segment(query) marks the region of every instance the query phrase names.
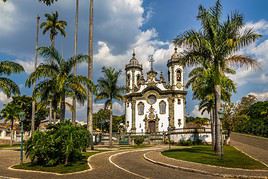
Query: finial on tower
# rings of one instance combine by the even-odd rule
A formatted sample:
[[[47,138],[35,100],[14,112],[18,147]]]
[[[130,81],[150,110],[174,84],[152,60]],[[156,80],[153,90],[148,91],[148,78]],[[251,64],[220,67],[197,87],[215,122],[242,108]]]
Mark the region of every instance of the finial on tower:
[[[133,49],[133,53],[132,54],[134,58],[135,56],[135,49]]]

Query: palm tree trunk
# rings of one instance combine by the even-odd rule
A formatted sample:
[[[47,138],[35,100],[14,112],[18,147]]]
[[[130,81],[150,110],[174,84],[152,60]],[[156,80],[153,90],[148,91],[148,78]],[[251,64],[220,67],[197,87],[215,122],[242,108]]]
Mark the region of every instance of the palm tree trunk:
[[[213,151],[214,149],[215,142],[215,138],[214,123],[214,114],[213,110],[214,112],[213,108],[210,113],[211,127],[211,134],[212,144],[211,142],[212,146]]]
[[[61,104],[60,110],[61,108],[60,113],[60,121],[63,121],[65,118],[65,109],[66,111],[65,107],[66,109],[65,104],[65,94],[66,93],[62,94],[61,98],[61,102],[60,106]]]
[[[93,0],[90,0],[89,26],[89,40],[88,57],[89,55],[88,64],[88,79],[91,80],[93,79]],[[91,150],[95,149],[94,148],[93,143],[93,114],[92,116],[93,110],[93,95],[89,88],[88,90],[87,113],[87,128],[89,131],[91,135],[90,136],[90,140]]]
[[[77,56],[77,49],[78,33],[78,24],[79,8],[79,0],[76,0],[76,9],[75,24],[75,30],[74,45],[74,56]],[[76,99],[77,98],[73,97],[73,104],[72,119],[72,123],[75,124],[76,120]],[[73,72],[76,77],[77,70],[77,66],[75,64],[74,69],[74,71]]]
[[[57,115],[55,110],[53,113],[53,122],[55,125],[56,121],[56,117]]]
[[[34,67],[35,71],[37,67],[37,61],[38,55],[37,51],[38,47],[39,31],[39,25],[40,17],[38,16],[37,15],[36,31],[36,40],[35,44],[36,42],[35,53],[35,58]],[[32,95],[32,114],[31,118],[32,116],[31,123],[31,133],[32,135],[35,129],[35,107],[36,103],[34,98]],[[34,89],[36,84],[34,81],[33,88]]]
[[[109,146],[112,147],[112,129],[113,117],[113,113],[112,108],[113,110],[112,105],[112,99],[109,101],[111,101],[110,110],[110,117],[109,132]]]
[[[213,133],[213,139],[214,137],[213,145],[213,149],[216,153],[216,126],[215,119],[215,115],[216,111],[215,113],[215,108],[212,109],[213,114],[212,118],[213,116],[213,129],[212,127]]]
[[[10,142],[10,146],[14,145],[13,144],[14,134],[13,127],[14,123],[14,119],[12,119],[11,122],[11,127],[10,125],[11,133],[10,140],[11,138]]]
[[[215,134],[216,134],[215,141],[215,150],[217,155],[221,157],[222,157],[222,153],[221,136],[222,138],[221,129],[221,123],[218,112],[219,112],[220,108],[221,92],[221,86],[219,85],[215,85],[215,89],[214,87],[215,93],[215,123],[216,127]]]
[[[50,99],[49,104],[50,102],[49,107],[49,122],[53,121],[52,120],[52,99]],[[55,121],[55,120],[54,119],[54,121]]]

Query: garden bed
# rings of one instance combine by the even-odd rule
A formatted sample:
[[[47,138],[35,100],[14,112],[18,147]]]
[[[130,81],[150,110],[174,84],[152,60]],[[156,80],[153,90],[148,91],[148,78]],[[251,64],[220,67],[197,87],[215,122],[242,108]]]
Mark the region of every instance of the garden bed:
[[[42,166],[37,164],[31,163],[31,162],[13,166],[12,168],[17,169],[29,170],[40,171],[56,173],[63,174],[72,173],[82,171],[89,169],[88,160],[87,162],[88,157],[100,152],[85,152],[87,153],[83,153],[83,159],[72,163],[68,165],[61,164],[54,166]]]
[[[254,169],[264,169],[268,170],[268,167],[246,155],[231,146],[224,146],[224,155],[223,159],[220,159],[214,152],[209,145],[202,145],[198,146],[195,146],[184,148],[169,150],[162,152],[163,155],[172,158],[182,160],[199,163],[212,165],[226,167],[233,168]]]

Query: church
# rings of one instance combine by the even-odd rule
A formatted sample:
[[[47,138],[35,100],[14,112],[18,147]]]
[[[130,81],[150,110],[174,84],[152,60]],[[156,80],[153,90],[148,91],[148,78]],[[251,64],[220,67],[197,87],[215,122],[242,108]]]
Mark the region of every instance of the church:
[[[126,78],[126,91],[125,100],[126,122],[127,133],[137,133],[135,134],[144,133],[148,134],[155,133],[160,133],[181,128],[183,128],[185,124],[185,106],[186,92],[184,88],[183,71],[183,67],[179,65],[180,55],[176,47],[171,57],[167,62],[168,78],[166,81],[162,72],[158,73],[153,68],[153,60],[152,55],[149,60],[151,67],[147,73],[145,78],[142,65],[136,57],[134,51],[129,63],[125,66]]]

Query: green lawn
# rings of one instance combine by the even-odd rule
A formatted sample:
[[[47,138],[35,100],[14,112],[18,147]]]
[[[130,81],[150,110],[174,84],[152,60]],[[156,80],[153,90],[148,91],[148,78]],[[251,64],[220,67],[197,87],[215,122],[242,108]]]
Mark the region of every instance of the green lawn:
[[[16,148],[20,146],[20,144],[13,144],[11,147],[10,144],[1,144],[0,147],[0,151],[1,149],[12,148]]]
[[[63,174],[64,173],[71,173],[85,170],[89,169],[89,167],[87,161],[88,157],[100,152],[85,152],[87,153],[83,153],[83,159],[81,160],[66,166],[67,165],[62,164],[54,166],[42,166],[35,164],[30,163],[25,163],[21,165],[18,165],[12,167],[16,169],[32,170],[50,172],[59,173]]]
[[[211,146],[207,145],[202,145],[200,146],[194,146],[187,148],[169,150],[162,152],[162,154],[168,157],[188,161],[200,163],[213,165],[227,167],[234,168],[255,169],[268,169],[266,166],[255,160],[242,153],[231,146],[224,146],[224,156],[222,160],[217,156],[215,154],[213,150],[212,152]]]

